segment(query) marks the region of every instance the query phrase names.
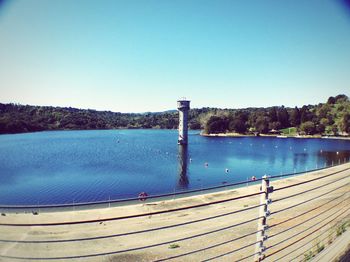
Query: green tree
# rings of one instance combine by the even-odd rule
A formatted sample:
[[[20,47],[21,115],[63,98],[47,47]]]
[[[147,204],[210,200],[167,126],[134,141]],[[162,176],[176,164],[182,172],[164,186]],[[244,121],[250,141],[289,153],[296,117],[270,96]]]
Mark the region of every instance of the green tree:
[[[323,118],[320,120],[320,124],[325,125],[323,126],[328,126],[329,124],[329,120],[327,118]]]
[[[300,116],[301,122],[302,123],[310,121],[313,121],[314,115],[310,110],[308,106],[303,106],[300,110],[301,118]]]
[[[350,134],[350,113],[348,112],[346,112],[343,116],[341,123],[341,129],[342,131],[348,133],[346,134]]]
[[[226,132],[226,131],[228,128],[228,124],[227,120],[217,116],[211,116],[206,124],[205,129],[205,133],[209,134],[222,133]]]
[[[276,122],[270,122],[268,126],[270,130],[275,129],[273,130],[277,130],[281,129],[282,126],[280,122],[278,121],[274,121]]]
[[[328,114],[329,114],[331,110],[331,106],[328,104],[324,104],[322,105],[321,105],[318,111],[318,115],[319,119],[326,118]]]
[[[337,95],[335,98],[335,103],[340,103],[348,101],[348,97],[345,95],[343,94],[339,94],[341,95]]]
[[[296,127],[300,125],[301,121],[301,115],[299,110],[298,107],[295,107],[291,112],[289,116],[290,116],[289,119],[291,126],[292,126]]]
[[[269,119],[267,117],[259,116],[256,121],[255,126],[255,130],[260,133],[265,134],[267,133],[269,129],[268,128]]]
[[[333,126],[332,124],[332,130],[334,136],[335,134],[335,137],[338,133],[338,128],[336,124],[334,124]]]
[[[247,128],[244,122],[240,119],[234,119],[230,121],[229,126],[229,130],[234,131],[238,133],[245,133],[247,130]]]
[[[308,135],[312,135],[315,134],[316,130],[315,124],[311,121],[309,121],[302,123],[300,126],[300,130],[304,132],[304,133]]]
[[[282,107],[278,108],[277,114],[278,122],[282,123],[281,124],[281,127],[284,128],[289,127],[290,125],[289,120],[289,116],[288,112],[284,106],[280,106]]]
[[[320,123],[321,124],[316,125],[316,132],[320,134],[323,134],[325,131],[325,125],[324,125]]]
[[[268,115],[270,119],[271,122],[277,122],[278,120],[277,111],[276,107],[273,107],[269,109]]]
[[[331,97],[328,98],[327,103],[328,104],[335,104],[336,100],[335,98],[331,96]]]

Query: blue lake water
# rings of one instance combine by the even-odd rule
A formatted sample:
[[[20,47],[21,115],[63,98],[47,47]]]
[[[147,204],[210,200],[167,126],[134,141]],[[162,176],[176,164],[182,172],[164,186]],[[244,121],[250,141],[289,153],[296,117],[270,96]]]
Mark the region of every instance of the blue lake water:
[[[190,132],[188,149],[177,146],[177,130],[100,130],[98,131],[63,131],[43,132],[0,136],[0,204],[44,204],[82,202],[134,197],[143,191],[152,194],[168,193],[214,186],[246,180],[254,175],[259,178],[265,174],[272,175],[305,171],[350,160],[350,141],[326,139],[289,139],[256,137],[233,138],[205,137],[199,136],[197,132]]]

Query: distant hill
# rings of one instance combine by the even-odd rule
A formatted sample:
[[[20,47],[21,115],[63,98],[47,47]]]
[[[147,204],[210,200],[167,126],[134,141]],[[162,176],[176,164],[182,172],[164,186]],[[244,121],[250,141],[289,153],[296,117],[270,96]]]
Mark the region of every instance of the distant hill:
[[[336,135],[340,134],[345,135],[350,134],[350,103],[347,95],[339,95],[334,97],[330,97],[327,102],[316,105],[306,105],[300,108],[287,108],[283,106],[263,108],[228,109],[209,108],[191,109],[189,113],[189,129],[201,129],[207,134],[232,132],[245,134],[250,133],[268,133],[272,130],[278,130],[293,127],[300,133],[309,135],[320,134]],[[106,111],[99,111],[88,109],[81,109],[66,107],[37,106],[14,104],[0,104],[0,133],[18,133],[48,130],[79,130],[102,129],[137,128],[177,129],[178,125],[178,115],[177,110],[170,110],[162,112],[130,113],[125,113]]]

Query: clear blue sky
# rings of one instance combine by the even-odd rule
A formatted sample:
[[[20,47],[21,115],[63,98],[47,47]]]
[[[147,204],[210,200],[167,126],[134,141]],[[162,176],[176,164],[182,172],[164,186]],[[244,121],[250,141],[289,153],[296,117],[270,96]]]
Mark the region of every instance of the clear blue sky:
[[[0,103],[12,102],[24,104],[66,106],[128,112],[161,111],[175,108],[178,97],[186,97],[192,100],[192,107],[207,107],[235,108],[280,105],[291,106],[323,102],[330,96],[342,93],[350,95],[350,11],[342,0],[227,0],[156,0],[115,0],[111,1],[65,0],[56,1],[40,0],[0,1],[0,61]]]

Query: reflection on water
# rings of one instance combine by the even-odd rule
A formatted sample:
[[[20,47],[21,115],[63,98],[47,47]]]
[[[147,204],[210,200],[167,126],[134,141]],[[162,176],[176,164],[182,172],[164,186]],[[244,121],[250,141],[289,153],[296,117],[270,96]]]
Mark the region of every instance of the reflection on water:
[[[178,180],[177,189],[187,189],[188,187],[189,182],[187,174],[188,170],[188,150],[187,145],[178,145]]]
[[[300,167],[306,166],[307,160],[308,162],[308,157],[309,155],[307,153],[303,152],[299,153],[295,153],[293,154],[293,158],[294,168],[297,169]]]
[[[312,169],[316,169],[339,164],[344,163],[348,161],[350,156],[350,150],[330,151],[319,150],[318,152],[317,150],[316,158],[314,166],[308,166],[308,164],[313,156],[306,152],[293,153],[293,165],[295,169],[299,169],[301,171],[307,170],[307,168]]]
[[[350,150],[345,150],[335,151],[326,151],[320,150],[317,155],[318,161],[319,163],[323,163],[327,166],[337,165],[338,164],[346,162],[349,158],[350,156]]]

